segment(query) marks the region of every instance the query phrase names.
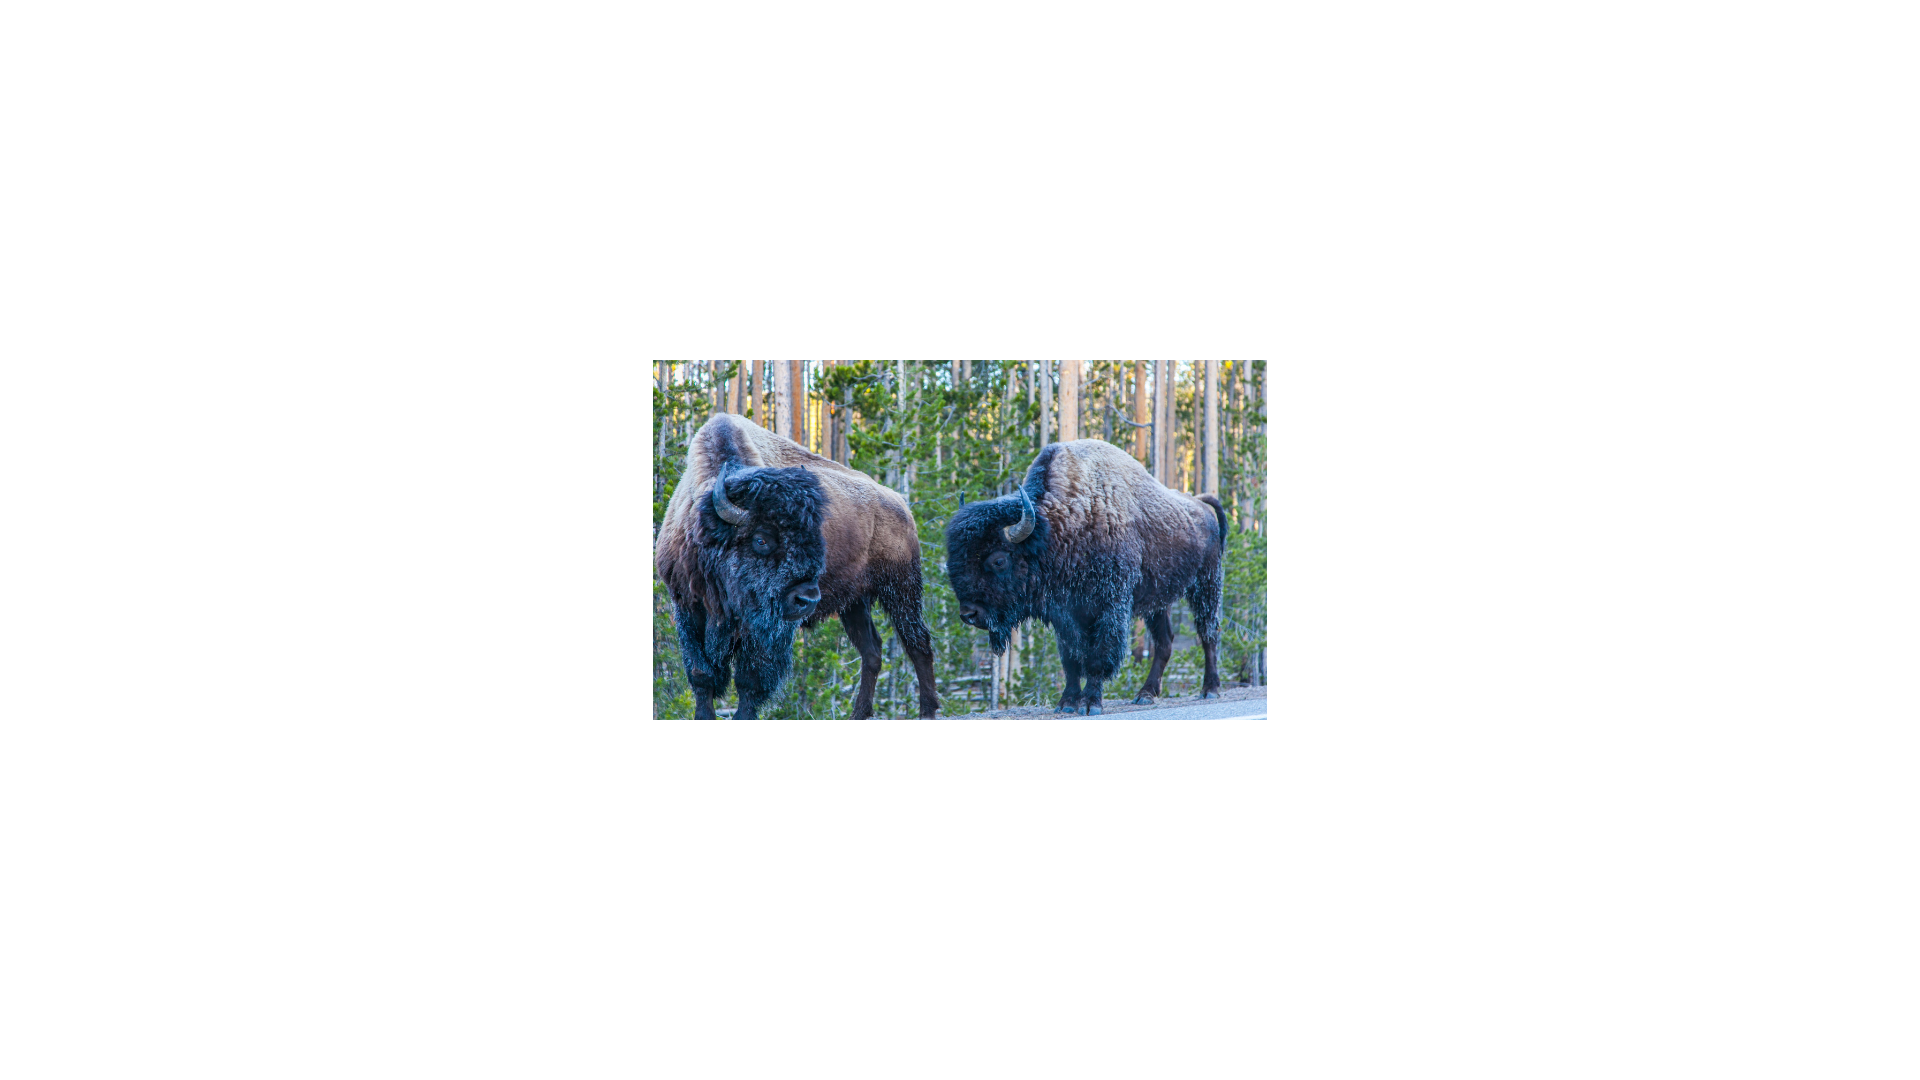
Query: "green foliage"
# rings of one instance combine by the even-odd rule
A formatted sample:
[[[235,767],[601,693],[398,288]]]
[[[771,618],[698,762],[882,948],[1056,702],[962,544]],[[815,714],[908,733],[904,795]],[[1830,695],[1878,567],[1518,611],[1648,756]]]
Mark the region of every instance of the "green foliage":
[[[810,394],[845,416],[850,465],[907,495],[915,516],[922,553],[923,613],[932,635],[943,714],[986,709],[992,683],[985,634],[961,622],[945,572],[944,528],[959,504],[1012,492],[1041,445],[1029,364],[976,361],[967,372],[949,363],[864,361],[827,368],[810,366]],[[1265,633],[1264,430],[1256,403],[1220,396],[1222,426],[1221,496],[1230,516],[1220,662],[1223,684],[1258,678]],[[793,671],[780,699],[761,714],[777,718],[846,718],[859,677],[859,658],[836,618],[796,634]],[[655,389],[655,531],[685,466],[687,441],[715,408],[714,380],[730,378],[734,369],[682,364],[666,389]],[[1088,364],[1083,392],[1082,433],[1133,450],[1132,430],[1107,410],[1130,416],[1130,365]],[[1020,668],[1001,689],[1001,703],[1042,704],[1058,700],[1062,679],[1053,633],[1031,620],[1023,627]],[[655,586],[655,716],[691,717],[692,709],[664,587]],[[901,654],[885,615],[876,606],[872,615],[884,642],[883,670],[875,694],[875,716],[914,716],[917,708],[913,670]],[[1184,603],[1175,610],[1176,647],[1162,683],[1165,695],[1198,693],[1204,663]],[[1183,489],[1192,490],[1193,374],[1188,373],[1174,414],[1187,461]],[[1142,648],[1109,686],[1110,697],[1131,696],[1146,677],[1149,651]]]

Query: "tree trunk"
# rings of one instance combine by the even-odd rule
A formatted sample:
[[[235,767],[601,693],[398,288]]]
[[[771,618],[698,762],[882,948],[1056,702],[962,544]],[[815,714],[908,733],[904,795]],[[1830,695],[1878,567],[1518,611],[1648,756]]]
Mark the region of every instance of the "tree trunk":
[[[808,445],[807,418],[807,398],[805,386],[807,362],[803,360],[792,361],[792,397],[794,404],[794,440],[804,446]]]
[[[1261,463],[1247,452],[1254,403],[1252,399],[1249,375],[1250,362],[1242,360],[1235,363],[1236,383],[1239,389],[1240,405],[1237,432],[1241,440],[1242,453],[1246,456],[1246,474],[1236,490],[1236,503],[1239,513],[1238,530],[1244,532],[1249,528],[1252,507],[1251,494],[1255,486],[1264,483],[1264,472],[1258,467]]]
[[[1133,365],[1132,376],[1132,397],[1131,418],[1136,424],[1145,425],[1149,423],[1147,411],[1147,395],[1145,360],[1136,360]],[[1148,442],[1148,427],[1143,426],[1134,428],[1133,448],[1134,456],[1144,463],[1151,463],[1151,454]]]
[[[1254,437],[1257,443],[1263,444],[1266,431],[1266,369],[1263,363],[1256,377],[1250,369],[1249,376],[1250,404],[1254,421]],[[1266,506],[1264,473],[1262,473],[1260,484],[1255,488],[1252,517],[1255,531],[1265,533],[1265,514]],[[1263,658],[1263,682],[1264,686],[1264,662]]]
[[[669,414],[663,417],[657,409],[653,418],[657,438],[656,461],[666,458],[667,426],[670,419],[670,405]],[[662,361],[658,366],[659,372],[659,385],[663,393],[663,400],[670,393],[672,364]]]
[[[1173,399],[1173,361],[1162,359],[1155,362],[1154,457],[1156,478],[1165,486],[1174,487],[1173,452],[1173,418],[1175,414]]]
[[[1061,362],[1059,410],[1059,441],[1066,442],[1080,438],[1079,410],[1081,362],[1077,359],[1069,358]]]
[[[838,433],[838,457],[834,459],[845,465],[850,465],[850,443],[848,435],[852,400],[852,387],[848,386],[842,390],[842,405]]]
[[[1049,443],[1051,418],[1052,386],[1051,372],[1047,362],[1040,362],[1039,369],[1040,375],[1039,398],[1040,407],[1039,418],[1039,448],[1043,448]]]
[[[1238,503],[1239,492],[1244,486],[1242,474],[1238,471],[1237,434],[1237,419],[1240,400],[1238,390],[1241,361],[1231,361],[1226,372],[1226,404],[1223,437],[1223,468],[1228,462],[1236,466],[1232,482],[1233,492],[1221,492],[1222,503],[1229,511],[1231,521],[1236,528],[1239,520]]]
[[[1196,361],[1191,363],[1190,370],[1194,392],[1193,396],[1190,444],[1192,453],[1188,455],[1189,466],[1186,489],[1196,495],[1201,493],[1202,463],[1200,454],[1204,429],[1204,404],[1201,385],[1203,377],[1204,362]]]
[[[775,401],[772,430],[781,435],[791,439],[795,435],[792,392],[794,381],[792,370],[795,362],[785,359],[775,359],[772,363],[771,379]]]
[[[903,431],[902,447],[901,454],[905,457],[903,494],[911,506],[913,485],[917,477],[917,460],[906,456],[909,448],[906,443],[907,432]],[[921,381],[917,369],[913,376],[911,393],[908,397],[909,415],[917,417],[921,399]],[[916,421],[910,426],[914,444],[917,445],[919,437],[919,425]],[[903,359],[901,365],[902,378],[906,377],[906,367]]]
[[[1218,359],[1210,359],[1205,362],[1204,414],[1205,418],[1203,446],[1205,457],[1205,469],[1202,484],[1203,492],[1218,494],[1220,481],[1220,424],[1218,395],[1219,363]]]
[[[1039,368],[1037,363],[1031,361],[1026,364],[1026,378],[1028,395],[1027,400],[1030,415],[1037,402],[1037,382]],[[1031,421],[1026,430],[1026,435],[1030,443],[1034,442],[1035,429]]]
[[[1001,469],[1004,474],[1012,465],[1012,454],[1018,429],[1012,422],[1013,415],[1012,408],[1015,398],[1015,373],[1018,367],[1012,362],[1003,363],[1005,381],[1000,421],[1004,434],[998,441],[1002,447],[1001,460]]]

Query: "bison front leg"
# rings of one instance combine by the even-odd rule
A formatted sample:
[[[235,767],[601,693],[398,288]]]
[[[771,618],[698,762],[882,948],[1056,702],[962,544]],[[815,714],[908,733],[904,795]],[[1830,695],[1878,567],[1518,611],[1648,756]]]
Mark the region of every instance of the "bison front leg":
[[[867,601],[857,601],[839,614],[850,641],[862,657],[860,679],[850,718],[863,721],[871,716],[874,691],[882,665],[881,642],[871,620]]]
[[[676,602],[673,607],[674,621],[682,649],[683,667],[695,698],[695,720],[713,720],[716,716],[713,705],[714,697],[724,695],[731,680],[731,657],[723,654],[717,658],[710,655],[706,645],[706,610],[699,604],[683,606]]]
[[[1131,610],[1114,608],[1101,613],[1085,631],[1085,660],[1082,666],[1086,682],[1079,711],[1086,715],[1102,715],[1103,684],[1116,674],[1125,657],[1126,639],[1131,617]]]
[[[1153,643],[1153,655],[1148,677],[1135,699],[1135,704],[1151,704],[1155,698],[1161,694],[1161,680],[1172,651],[1173,630],[1168,609],[1161,610],[1147,614],[1146,621]]]
[[[1055,712],[1078,713],[1083,708],[1084,692],[1082,687],[1086,642],[1084,629],[1071,613],[1057,614],[1047,621],[1054,630],[1065,679],[1065,687]]]
[[[1065,687],[1055,712],[1076,713],[1081,711],[1083,696],[1082,682],[1083,668],[1078,660],[1070,657],[1063,652],[1062,662],[1065,679]]]

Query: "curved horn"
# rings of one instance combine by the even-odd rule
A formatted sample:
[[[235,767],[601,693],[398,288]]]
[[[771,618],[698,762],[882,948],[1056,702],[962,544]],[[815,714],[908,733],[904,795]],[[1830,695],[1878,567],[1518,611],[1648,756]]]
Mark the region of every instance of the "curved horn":
[[[1032,533],[1035,526],[1035,513],[1033,504],[1024,487],[1019,489],[1022,505],[1022,516],[1015,525],[1004,527],[1003,534],[1009,543],[1018,543],[1024,540]]]
[[[725,522],[736,527],[744,525],[748,520],[749,516],[748,512],[740,508],[729,500],[724,491],[730,471],[723,469],[713,484],[711,500],[714,511]],[[733,473],[736,477],[742,473]]]

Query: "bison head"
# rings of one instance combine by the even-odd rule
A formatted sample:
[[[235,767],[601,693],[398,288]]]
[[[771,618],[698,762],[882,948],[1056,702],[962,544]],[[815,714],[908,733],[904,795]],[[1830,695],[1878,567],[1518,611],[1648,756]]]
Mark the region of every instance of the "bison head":
[[[710,615],[707,626],[711,655],[726,655],[728,637],[746,662],[759,671],[769,689],[783,677],[790,660],[795,627],[813,613],[820,600],[819,577],[826,561],[822,528],[827,496],[816,478],[806,468],[724,467],[702,501],[700,557]]]
[[[1030,495],[1023,489],[1014,495],[962,506],[949,521],[946,531],[948,576],[960,604],[961,620],[988,632],[990,646],[997,655],[1006,649],[1012,629],[1023,619],[1039,615],[1044,591],[1039,566],[1048,542],[1047,521],[1036,510]]]

